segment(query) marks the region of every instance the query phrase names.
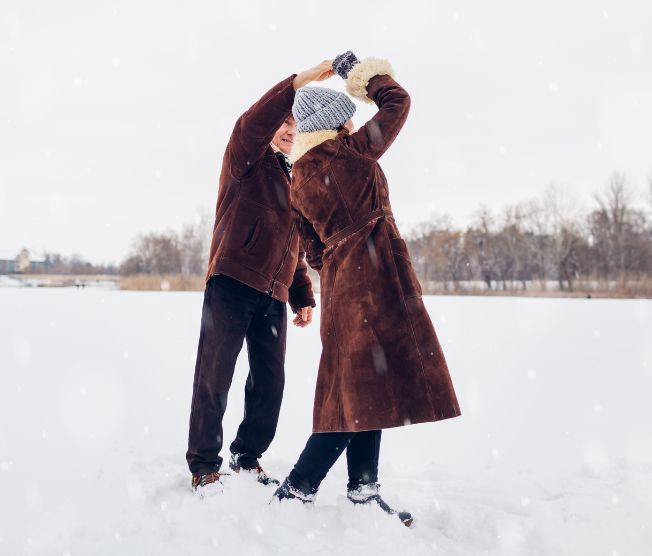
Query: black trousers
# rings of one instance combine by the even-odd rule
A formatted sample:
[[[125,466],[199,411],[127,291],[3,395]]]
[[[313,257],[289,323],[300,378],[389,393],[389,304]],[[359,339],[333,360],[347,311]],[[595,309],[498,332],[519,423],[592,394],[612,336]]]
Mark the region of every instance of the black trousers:
[[[380,429],[354,433],[344,432],[322,433],[313,433],[308,440],[304,449],[289,476],[290,483],[306,493],[315,493],[328,472],[345,449],[346,451],[349,481],[347,487],[350,491],[362,484],[377,482],[378,478],[378,468],[381,433]]]
[[[245,454],[241,461],[243,467],[253,466],[267,449],[275,435],[284,388],[284,368],[287,328],[286,304],[224,275],[215,275],[209,281],[205,289],[200,336],[193,387],[188,446],[186,457],[191,473],[196,475],[219,471],[223,460],[219,455],[223,444],[222,421],[238,355],[246,338],[250,369],[245,388],[245,405],[244,418],[230,447],[231,452]]]

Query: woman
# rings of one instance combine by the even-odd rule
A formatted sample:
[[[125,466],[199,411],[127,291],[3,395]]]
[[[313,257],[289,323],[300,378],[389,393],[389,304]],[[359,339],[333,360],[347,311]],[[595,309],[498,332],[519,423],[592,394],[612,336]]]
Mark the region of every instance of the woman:
[[[380,497],[377,477],[381,429],[450,418],[461,414],[447,366],[433,326],[421,298],[421,288],[412,267],[405,242],[400,235],[391,212],[386,179],[377,161],[397,137],[406,119],[410,104],[409,94],[393,79],[391,66],[386,60],[368,59],[360,63],[350,50],[333,61],[333,69],[346,80],[347,90],[354,98],[378,104],[378,114],[353,134],[351,119],[356,107],[345,94],[315,86],[298,89],[292,110],[298,127],[291,158],[294,163],[290,198],[297,213],[299,231],[306,248],[308,263],[320,272],[321,294],[321,338],[323,346],[314,401],[313,433],[293,470],[275,494],[278,499],[297,498],[307,503],[313,500],[321,482],[340,454],[346,449],[349,475],[348,498],[355,503],[378,503],[386,512],[395,513]],[[407,526],[413,522],[410,514],[402,511],[398,516]]]

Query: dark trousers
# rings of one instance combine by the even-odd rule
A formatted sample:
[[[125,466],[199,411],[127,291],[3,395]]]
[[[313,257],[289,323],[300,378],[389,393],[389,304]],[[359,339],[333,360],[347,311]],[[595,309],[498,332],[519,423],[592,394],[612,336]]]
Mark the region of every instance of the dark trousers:
[[[346,450],[349,481],[347,487],[350,491],[360,485],[378,481],[378,468],[381,433],[380,429],[354,433],[344,432],[322,433],[312,433],[304,449],[289,476],[290,483],[306,493],[313,493],[317,491],[322,481],[341,454]]]
[[[230,447],[231,452],[244,455],[241,461],[243,467],[252,466],[268,448],[275,434],[284,388],[284,366],[287,326],[286,304],[224,275],[217,275],[210,279],[205,289],[199,344],[194,379],[189,431],[188,451],[186,457],[191,473],[197,475],[218,471],[223,461],[219,454],[223,444],[222,421],[238,355],[246,338],[250,369],[245,388],[245,405],[244,418]]]

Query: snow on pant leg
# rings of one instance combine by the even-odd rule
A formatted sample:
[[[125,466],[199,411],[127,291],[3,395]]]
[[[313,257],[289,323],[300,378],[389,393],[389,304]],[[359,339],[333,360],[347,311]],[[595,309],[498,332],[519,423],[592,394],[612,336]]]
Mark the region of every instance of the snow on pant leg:
[[[291,484],[306,493],[315,493],[328,472],[347,447],[352,437],[357,433],[341,432],[326,432],[324,433],[313,433],[308,440],[304,449],[289,476]]]
[[[197,475],[219,470],[223,460],[219,455],[223,442],[222,420],[226,408],[228,392],[231,384],[237,358],[244,342],[245,334],[257,304],[256,291],[226,276],[220,275],[211,278],[207,284],[204,297],[200,337],[195,371],[189,430],[188,450],[186,456],[191,473]]]
[[[243,420],[238,429],[236,437],[230,447],[231,452],[243,454],[240,461],[244,468],[254,468],[258,460],[268,448],[275,435],[283,394],[285,379],[284,369],[287,329],[287,313],[286,304],[261,293],[261,304],[252,319],[246,334],[247,348],[250,370],[245,386],[245,403]]]
[[[347,461],[349,480],[347,487],[348,491],[357,488],[360,484],[374,483],[378,481],[378,472],[379,454],[381,438],[381,430],[357,432],[350,442],[347,448]]]

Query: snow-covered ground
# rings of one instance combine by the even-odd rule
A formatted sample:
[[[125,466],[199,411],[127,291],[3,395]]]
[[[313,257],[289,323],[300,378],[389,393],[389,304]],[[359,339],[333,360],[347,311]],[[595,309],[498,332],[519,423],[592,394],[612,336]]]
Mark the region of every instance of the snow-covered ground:
[[[340,460],[325,481],[313,509],[296,504],[268,505],[272,491],[244,477],[231,477],[223,494],[202,500],[192,496],[184,456],[202,294],[0,288],[0,554],[72,555],[105,554],[354,555],[650,555],[652,547],[652,301],[449,297],[425,298],[446,353],[464,414],[460,419],[385,431],[381,451],[381,484],[387,501],[414,512],[419,525],[411,531],[374,508],[353,507],[345,500],[346,464]],[[280,479],[289,471],[309,435],[313,388],[320,348],[317,323],[303,330],[291,328],[288,341],[287,386],[277,437],[262,464]],[[225,422],[226,441],[230,441],[242,414],[242,392],[247,369],[244,351],[238,365]]]
[[[14,277],[6,275],[0,275],[0,287],[21,287],[25,285],[24,283]]]

